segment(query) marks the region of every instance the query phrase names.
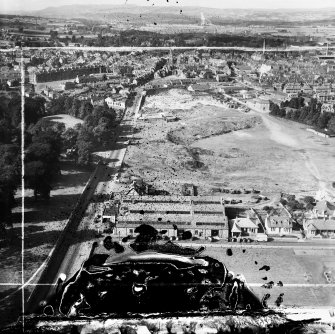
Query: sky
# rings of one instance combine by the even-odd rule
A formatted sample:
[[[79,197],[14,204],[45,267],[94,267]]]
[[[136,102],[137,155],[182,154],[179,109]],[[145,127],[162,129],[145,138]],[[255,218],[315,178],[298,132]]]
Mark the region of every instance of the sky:
[[[271,9],[280,8],[312,8],[335,7],[335,0],[232,0],[154,0],[77,0],[0,0],[0,13],[8,13],[13,11],[22,10],[28,11],[41,9],[52,6],[58,6],[72,4],[123,4],[150,5],[150,7],[154,2],[156,6],[162,5],[189,6],[197,6],[219,8],[267,8]]]

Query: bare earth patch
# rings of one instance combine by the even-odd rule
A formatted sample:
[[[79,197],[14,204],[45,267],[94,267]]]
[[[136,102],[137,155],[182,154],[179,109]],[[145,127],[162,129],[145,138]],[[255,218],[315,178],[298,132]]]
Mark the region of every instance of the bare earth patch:
[[[312,135],[305,130],[303,125],[273,118],[268,115],[253,113],[246,114],[221,107],[208,95],[197,96],[185,90],[162,91],[157,95],[147,97],[142,111],[144,115],[157,115],[163,112],[175,115],[180,121],[168,123],[161,119],[141,121],[137,122],[138,132],[135,136],[133,143],[128,149],[125,161],[129,171],[140,176],[160,189],[164,189],[172,193],[180,194],[181,183],[193,183],[199,187],[199,194],[210,194],[213,188],[218,186],[236,189],[248,189],[253,188],[261,190],[263,194],[273,196],[283,192],[295,193],[299,195],[315,194],[318,190],[329,195],[334,195],[331,185],[335,178],[335,139],[325,139]]]

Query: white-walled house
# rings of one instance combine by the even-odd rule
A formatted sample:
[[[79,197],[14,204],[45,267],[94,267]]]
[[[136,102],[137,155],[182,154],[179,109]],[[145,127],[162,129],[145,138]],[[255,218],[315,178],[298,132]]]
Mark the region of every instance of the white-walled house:
[[[308,219],[304,221],[304,229],[307,237],[310,238],[316,237],[329,238],[335,238],[335,220],[333,219]]]
[[[293,225],[292,224],[292,219],[290,213],[284,208],[280,208],[282,209],[276,209],[275,211],[268,213],[265,219],[265,225],[266,233],[269,235],[284,235],[291,234],[292,232]]]
[[[230,232],[232,237],[250,236],[254,236],[257,235],[258,231],[258,226],[248,217],[238,217],[234,219],[233,218]]]
[[[312,208],[314,209],[310,210],[306,216],[307,217],[311,219],[326,218],[335,218],[335,205],[329,202],[330,201],[323,200],[323,201],[316,202],[318,203]]]
[[[109,108],[118,109],[124,110],[126,107],[126,99],[121,97],[107,97],[105,100]]]

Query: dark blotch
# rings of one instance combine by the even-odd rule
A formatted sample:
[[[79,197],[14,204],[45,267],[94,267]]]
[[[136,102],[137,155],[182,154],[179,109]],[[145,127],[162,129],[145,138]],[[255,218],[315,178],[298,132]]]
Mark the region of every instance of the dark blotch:
[[[228,248],[226,251],[226,253],[228,256],[232,256],[233,254],[232,249]]]
[[[259,270],[263,270],[268,271],[270,270],[270,266],[266,265],[262,266]]]

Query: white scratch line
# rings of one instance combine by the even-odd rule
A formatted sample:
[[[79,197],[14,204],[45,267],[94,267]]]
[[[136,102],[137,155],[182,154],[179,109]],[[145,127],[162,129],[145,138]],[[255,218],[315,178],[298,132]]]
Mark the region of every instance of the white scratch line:
[[[0,283],[0,286],[20,286],[20,290],[21,289],[27,286],[54,286],[58,284],[56,283],[25,283],[25,284],[23,287],[21,283]],[[4,297],[6,298],[9,296]],[[3,299],[0,300],[1,302]]]
[[[25,183],[24,179],[25,173],[24,167],[25,157],[24,153],[25,149],[25,119],[24,115],[25,105],[25,72],[23,55],[23,51],[21,46],[21,190],[21,215],[22,219],[21,224],[21,241],[22,249],[21,270],[21,274],[22,284],[24,287],[24,236],[25,238],[24,231],[24,219],[25,197]],[[25,328],[25,320],[24,316],[25,312],[25,298],[24,289],[22,289],[22,327],[23,333]]]

